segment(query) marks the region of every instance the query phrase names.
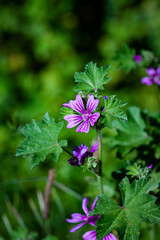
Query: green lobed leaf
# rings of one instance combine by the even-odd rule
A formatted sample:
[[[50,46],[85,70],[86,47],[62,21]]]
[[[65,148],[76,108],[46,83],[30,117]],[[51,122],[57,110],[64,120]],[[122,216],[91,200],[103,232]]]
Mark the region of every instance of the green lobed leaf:
[[[59,158],[59,156],[62,152],[62,146],[66,146],[67,145],[67,141],[62,139],[59,143],[58,140],[58,136],[63,126],[63,122],[56,123],[54,118],[50,117],[50,116],[47,112],[40,123],[34,120],[30,124],[26,124],[22,129],[22,133],[25,137],[25,138],[19,145],[16,151],[16,156],[26,156],[30,155],[32,157],[31,162],[31,168],[35,167],[37,165],[42,161],[44,161],[48,154],[50,154],[53,161],[57,162]]]
[[[119,119],[125,121],[129,120],[127,119],[127,115],[120,109],[125,106],[127,103],[120,100],[116,98],[116,95],[112,95],[107,98],[107,100],[104,100],[104,109],[102,113],[103,116],[105,117],[104,122],[105,126],[111,128],[112,126],[112,119],[114,118]]]
[[[104,236],[108,236],[112,230],[116,230],[119,235],[119,240],[138,240],[140,232],[139,230],[139,226],[143,220],[149,221],[151,223],[160,223],[160,211],[159,207],[155,204],[156,198],[153,196],[147,193],[151,185],[151,180],[147,178],[146,179],[142,178],[143,179],[136,180],[130,184],[130,182],[126,176],[119,185],[122,197],[122,206],[120,206],[114,202],[105,195],[98,195],[98,201],[96,206],[90,215],[100,214],[100,217],[96,223],[97,227],[96,231],[97,233],[97,239],[99,240],[103,239]]]
[[[63,107],[60,109],[60,113],[59,120],[63,119],[63,117],[69,114],[73,114],[75,112],[73,110],[67,107]]]
[[[113,61],[117,62],[118,64],[117,69],[124,69],[126,73],[129,73],[132,69],[136,68],[136,63],[133,58],[134,54],[135,54],[135,50],[128,47],[128,45],[124,44],[122,45],[122,49],[116,51],[114,58],[113,56]]]
[[[92,62],[89,62],[85,67],[85,72],[76,72],[74,78],[75,78],[75,82],[79,83],[78,84],[74,89],[75,92],[83,91],[87,93],[92,92],[92,91],[97,92],[98,90],[102,90],[104,89],[103,85],[107,83],[108,83],[111,78],[106,77],[108,74],[109,69],[110,71],[111,65],[107,65],[103,67],[97,67],[97,64]]]
[[[143,144],[147,141],[148,143],[151,139],[151,138],[145,130],[146,125],[141,115],[140,110],[138,107],[129,107],[127,110],[128,121],[127,125],[125,122],[115,120],[113,123],[113,127],[117,129],[118,131],[118,135],[110,140],[110,147],[113,147],[118,146],[119,148],[120,153],[121,152],[121,148],[123,152],[126,152],[126,148],[127,148],[129,152],[130,148],[131,148],[141,145],[139,144]]]

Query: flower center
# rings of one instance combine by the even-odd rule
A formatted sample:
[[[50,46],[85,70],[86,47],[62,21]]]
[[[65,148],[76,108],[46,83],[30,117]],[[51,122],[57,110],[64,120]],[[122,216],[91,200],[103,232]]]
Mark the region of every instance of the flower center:
[[[89,119],[90,114],[87,113],[82,115],[84,121],[88,119]]]

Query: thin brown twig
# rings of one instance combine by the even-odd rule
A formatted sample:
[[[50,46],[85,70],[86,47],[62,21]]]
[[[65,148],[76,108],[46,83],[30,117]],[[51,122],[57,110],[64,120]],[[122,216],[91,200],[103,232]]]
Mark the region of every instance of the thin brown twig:
[[[45,189],[44,200],[44,205],[43,214],[42,214],[44,219],[47,219],[49,215],[50,205],[50,198],[51,188],[53,184],[55,176],[55,169],[50,169],[49,172],[47,184]]]

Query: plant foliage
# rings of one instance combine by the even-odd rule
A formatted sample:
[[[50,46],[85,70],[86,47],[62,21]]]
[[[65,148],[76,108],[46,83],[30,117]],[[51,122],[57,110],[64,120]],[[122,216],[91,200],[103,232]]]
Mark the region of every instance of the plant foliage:
[[[135,54],[135,50],[130,48],[125,44],[123,44],[122,49],[116,51],[115,56],[113,58],[114,61],[118,63],[117,69],[124,69],[126,73],[130,72],[132,69],[136,68],[136,63],[133,58],[134,54]]]
[[[110,71],[111,65],[107,65],[103,67],[97,67],[97,64],[92,62],[89,62],[85,67],[85,72],[76,72],[74,78],[75,78],[75,82],[79,83],[78,84],[74,89],[76,92],[83,91],[87,93],[92,92],[96,92],[99,90],[104,90],[104,89],[103,85],[107,83],[108,83],[111,78],[105,76],[109,75],[108,74],[109,69]]]
[[[112,119],[114,118],[119,119],[124,121],[128,121],[127,116],[121,109],[123,107],[128,103],[126,102],[124,102],[116,98],[116,95],[112,95],[107,98],[107,100],[104,100],[104,108],[102,112],[102,114],[104,117],[104,125],[107,127],[111,128],[112,126]]]
[[[122,206],[120,206],[114,202],[105,195],[99,195],[97,204],[91,215],[100,214],[100,219],[96,222],[97,228],[97,239],[100,240],[105,236],[108,236],[111,231],[115,230],[118,232],[120,240],[138,240],[140,232],[139,227],[143,219],[152,223],[160,223],[160,211],[158,207],[155,203],[156,199],[155,197],[147,193],[151,185],[151,181],[149,178],[136,180],[130,184],[130,182],[126,176],[119,185],[122,197]]]
[[[22,133],[25,137],[25,138],[19,145],[16,152],[16,156],[26,156],[30,155],[32,157],[31,164],[31,168],[36,167],[34,166],[38,165],[42,160],[43,162],[49,153],[51,157],[54,162],[57,162],[59,158],[60,153],[62,153],[62,146],[66,146],[67,145],[67,141],[62,139],[59,143],[58,140],[58,136],[63,126],[63,122],[56,123],[54,119],[47,113],[46,113],[43,118],[41,122],[38,122],[35,120],[32,121],[31,124],[26,124],[22,129]]]

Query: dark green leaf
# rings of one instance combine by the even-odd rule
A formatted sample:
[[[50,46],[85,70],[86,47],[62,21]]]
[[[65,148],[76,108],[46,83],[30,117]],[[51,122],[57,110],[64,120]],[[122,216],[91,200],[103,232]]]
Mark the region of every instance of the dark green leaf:
[[[97,92],[98,90],[102,90],[104,89],[103,85],[107,83],[108,83],[111,78],[106,77],[108,74],[109,69],[110,71],[111,65],[107,65],[103,67],[100,67],[98,68],[96,63],[89,62],[85,67],[85,72],[79,72],[81,73],[76,72],[74,78],[75,78],[75,82],[78,82],[78,84],[74,89],[76,92],[83,91],[87,93],[92,92],[92,91]]]
[[[100,214],[100,219],[96,222],[97,228],[97,239],[100,240],[105,236],[108,236],[111,231],[115,230],[118,232],[120,240],[138,240],[140,232],[139,230],[139,226],[143,220],[149,221],[151,223],[160,223],[160,210],[155,203],[156,199],[154,196],[147,194],[147,192],[151,185],[151,180],[143,178],[139,180],[136,180],[130,184],[130,183],[127,177],[120,182],[119,186],[122,196],[122,206],[120,206],[108,198],[107,196],[103,195],[98,196],[98,200],[97,204],[95,208],[90,215]]]
[[[63,126],[63,122],[57,123],[56,124],[54,118],[50,117],[48,113],[46,113],[43,118],[41,122],[36,122],[34,119],[31,124],[27,124],[23,127],[22,132],[22,133],[25,137],[25,138],[19,145],[16,152],[16,156],[20,156],[21,155],[25,156],[29,155],[32,157],[31,164],[31,168],[35,167],[39,162],[44,161],[48,154],[50,154],[53,161],[57,162],[59,158],[60,153],[62,153],[62,146],[66,146],[67,145],[67,141],[62,139],[59,143],[58,140],[58,136]]]
[[[117,99],[115,95],[111,95],[113,96],[109,96],[107,100],[104,100],[104,109],[102,113],[102,114],[105,118],[104,122],[105,126],[111,128],[112,126],[112,120],[113,118],[120,119],[124,121],[127,121],[127,115],[120,109],[128,103],[122,101],[118,99]]]

